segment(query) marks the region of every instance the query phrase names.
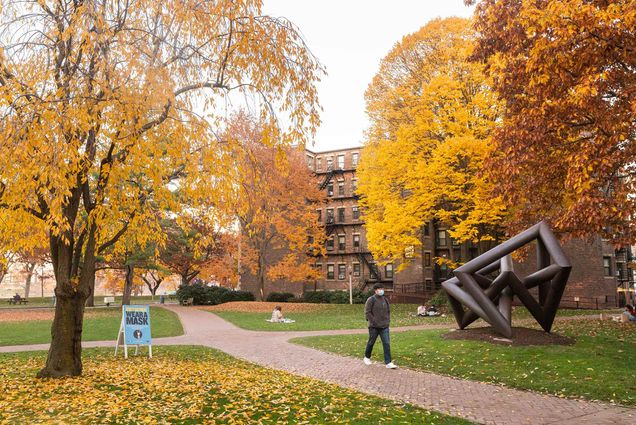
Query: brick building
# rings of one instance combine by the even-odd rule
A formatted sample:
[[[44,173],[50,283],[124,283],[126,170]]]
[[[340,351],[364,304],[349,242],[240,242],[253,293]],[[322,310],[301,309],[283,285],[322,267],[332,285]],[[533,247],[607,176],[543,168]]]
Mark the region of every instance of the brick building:
[[[429,298],[440,288],[442,282],[453,275],[448,266],[436,264],[435,258],[445,258],[458,263],[469,261],[490,248],[491,244],[458,243],[450,238],[446,228],[435,222],[427,223],[421,230],[421,246],[405,254],[413,257],[407,267],[398,272],[396,263],[380,267],[367,248],[366,233],[358,205],[356,169],[361,155],[361,147],[321,152],[307,151],[307,164],[320,178],[327,201],[326,206],[317,210],[317,217],[324,225],[328,236],[326,257],[318,260],[315,266],[320,270],[322,278],[310,285],[304,284],[304,290],[320,290],[347,289],[350,276],[354,287],[364,289],[376,282],[382,282],[397,299],[413,301]],[[576,239],[565,242],[564,249],[573,264],[571,276],[562,300],[562,306],[594,308],[619,305],[625,302],[617,288],[633,286],[634,279],[632,270],[628,266],[632,258],[631,249],[627,247],[616,250],[597,236],[591,240]],[[531,251],[525,260],[516,264],[516,269],[521,276],[536,270],[535,254]]]
[[[319,177],[321,190],[325,193],[326,203],[316,211],[317,219],[324,225],[327,236],[326,255],[315,262],[322,278],[309,282],[269,281],[266,289],[267,293],[277,291],[294,292],[297,296],[307,291],[322,290],[347,290],[350,278],[353,288],[367,289],[377,282],[382,282],[395,300],[417,302],[428,299],[439,290],[443,281],[452,276],[452,271],[449,267],[435,263],[435,258],[445,258],[457,263],[469,261],[492,247],[493,243],[458,243],[450,238],[446,228],[439,223],[430,222],[421,228],[421,245],[404,254],[411,257],[407,266],[398,272],[398,264],[379,265],[368,249],[364,223],[358,204],[356,171],[362,151],[361,147],[319,152],[306,151],[307,166]],[[598,237],[591,240],[570,240],[564,244],[564,248],[573,265],[571,276],[562,300],[562,306],[587,308],[615,306],[625,302],[625,293],[617,292],[621,287],[633,287],[633,272],[628,266],[632,259],[631,248],[616,250]],[[530,251],[526,259],[514,267],[521,276],[535,271],[534,251]],[[246,272],[242,273],[242,288],[257,292],[253,276]],[[282,252],[271,252],[271,256],[281,256]]]

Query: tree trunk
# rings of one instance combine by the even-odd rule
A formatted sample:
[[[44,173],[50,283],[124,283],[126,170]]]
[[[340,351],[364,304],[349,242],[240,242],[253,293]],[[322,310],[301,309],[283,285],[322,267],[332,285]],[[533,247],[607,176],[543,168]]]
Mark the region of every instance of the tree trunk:
[[[55,315],[51,330],[52,339],[46,363],[43,369],[38,372],[37,377],[52,377],[77,376],[82,374],[81,341],[85,304],[87,299],[91,294],[90,280],[95,272],[95,227],[90,228],[88,240],[83,255],[82,267],[72,260],[82,255],[74,256],[75,250],[83,250],[82,246],[73,246],[73,235],[50,236],[51,255],[56,281],[55,293],[56,297]]]
[[[81,345],[81,339],[83,324],[84,307],[86,298],[79,293],[69,296],[56,288],[55,292],[56,296],[55,318],[52,327],[52,339],[45,368],[38,373],[37,377],[51,377],[78,376],[82,374]]]
[[[93,274],[91,281],[90,287],[91,287],[90,295],[87,300],[86,305],[88,307],[94,307],[95,305],[95,275]]]
[[[126,265],[126,274],[124,291],[123,296],[122,305],[130,305],[131,296],[133,287],[134,271],[134,266],[130,265]]]
[[[26,268],[27,276],[25,282],[25,292],[24,298],[28,299],[29,298],[31,283],[32,278],[36,265],[35,263],[27,263]]]
[[[259,255],[259,259],[257,271],[257,277],[259,288],[260,297],[260,301],[265,301],[264,291],[265,285],[265,267],[264,260],[262,256],[263,255]]]

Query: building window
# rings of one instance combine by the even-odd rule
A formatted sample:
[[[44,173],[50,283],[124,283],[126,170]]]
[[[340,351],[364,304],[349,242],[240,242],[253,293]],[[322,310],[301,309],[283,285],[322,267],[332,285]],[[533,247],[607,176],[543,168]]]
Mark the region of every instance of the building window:
[[[333,182],[329,182],[327,186],[327,195],[328,197],[332,197],[334,194],[334,187]]]
[[[436,241],[438,246],[447,246],[446,230],[439,230],[436,235],[437,236],[437,240]]]
[[[608,277],[612,277],[612,270],[611,257],[607,256],[606,255],[603,259],[604,276]]]
[[[328,264],[327,267],[327,279],[330,280],[334,280],[334,265],[332,264]]]
[[[359,249],[360,247],[360,235],[358,234],[354,234],[353,237],[353,248],[355,249]]]
[[[394,264],[390,263],[385,266],[385,275],[387,279],[392,279],[393,277],[393,265]]]
[[[333,157],[327,157],[326,159],[326,163],[327,171],[329,171],[333,170]]]
[[[431,267],[431,253],[429,252],[425,252],[424,257],[424,263],[425,267]]]
[[[457,239],[451,238],[452,247],[453,246],[458,246],[460,245],[459,241],[455,240]]]
[[[333,235],[326,240],[326,247],[327,251],[333,251],[334,247],[334,240]]]
[[[352,153],[352,167],[357,167],[359,158],[359,153]]]
[[[338,155],[337,157],[338,165],[338,169],[343,170],[344,168],[345,156],[343,155]]]
[[[358,179],[356,178],[357,179],[352,179],[352,192],[355,193],[358,187]]]
[[[426,279],[425,282],[425,290],[428,291],[433,291],[434,289],[433,283],[431,279]]]
[[[338,248],[340,251],[344,251],[346,248],[346,239],[345,235],[338,235]]]
[[[326,218],[327,224],[333,224],[334,222],[334,210],[331,208],[326,210]]]
[[[429,223],[426,223],[424,226],[424,236],[430,236],[430,232]]]
[[[453,261],[456,262],[460,262],[462,261],[461,256],[461,250],[459,249],[454,249],[453,252]]]
[[[316,171],[320,171],[322,168],[322,158],[320,157],[319,156],[316,160]]]
[[[338,264],[338,279],[341,280],[345,280],[346,274],[346,264]]]
[[[406,246],[404,254],[405,258],[411,259],[414,258],[414,246]]]
[[[360,275],[361,268],[360,267],[360,263],[353,263],[353,276],[359,277]]]
[[[353,220],[359,220],[360,217],[359,208],[358,206],[353,206],[352,209],[352,216]]]
[[[345,208],[338,208],[338,221],[342,223],[343,222],[345,221]]]
[[[338,184],[338,196],[345,196],[345,185],[344,181],[339,181]]]
[[[322,211],[323,210],[319,209],[317,211],[317,220],[318,222],[322,222]]]
[[[308,167],[312,170],[314,169],[313,166],[313,158],[310,156],[305,157],[307,158],[307,163]]]

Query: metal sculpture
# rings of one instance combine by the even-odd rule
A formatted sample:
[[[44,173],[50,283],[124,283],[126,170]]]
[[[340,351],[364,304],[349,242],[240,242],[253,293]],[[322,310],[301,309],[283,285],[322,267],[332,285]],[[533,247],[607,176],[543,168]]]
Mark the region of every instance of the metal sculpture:
[[[463,329],[480,317],[491,325],[495,331],[508,338],[512,337],[511,312],[513,296],[517,296],[520,300],[546,332],[550,332],[559,304],[571,270],[571,265],[555,236],[545,222],[539,223],[454,270],[454,277],[441,283],[448,296],[459,328]],[[535,240],[537,241],[537,271],[523,278],[519,278],[514,272],[512,259],[510,254]],[[538,302],[529,290],[538,286]],[[494,279],[490,279],[487,275],[496,271],[500,272]]]

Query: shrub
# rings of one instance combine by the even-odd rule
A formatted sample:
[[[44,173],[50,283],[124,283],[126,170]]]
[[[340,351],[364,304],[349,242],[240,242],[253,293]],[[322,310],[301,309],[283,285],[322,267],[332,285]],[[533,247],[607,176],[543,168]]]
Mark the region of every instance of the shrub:
[[[445,291],[443,289],[439,289],[429,301],[429,304],[436,307],[440,307],[445,305],[449,303],[448,298]]]
[[[205,304],[207,299],[206,291],[207,287],[198,282],[197,283],[185,284],[181,284],[177,290],[176,295],[179,301],[183,302],[189,299],[189,298],[193,298],[193,304],[200,305]]]
[[[255,301],[255,297],[254,294],[248,291],[236,290],[230,290],[222,296],[222,303],[228,302],[241,301]]]
[[[198,305],[215,305],[232,301],[254,301],[254,295],[247,291],[234,291],[224,287],[212,286],[208,286],[201,282],[196,282],[188,285],[180,284],[176,295],[180,302],[182,302],[190,298],[193,298],[193,304]]]
[[[349,304],[349,291],[314,291],[304,293],[304,301],[310,303],[320,303],[324,304],[328,303],[335,304]],[[361,290],[357,289],[353,291],[353,304],[362,304],[366,302],[367,298],[373,294],[373,291],[362,292]]]
[[[305,293],[303,299],[304,297],[305,302],[312,303],[323,303],[321,304],[329,303],[330,297],[329,292],[327,291],[314,291],[312,292],[307,292]]]
[[[294,298],[296,296],[292,293],[286,292],[272,292],[267,296],[266,301],[271,302],[280,302],[284,303],[288,302]]]

